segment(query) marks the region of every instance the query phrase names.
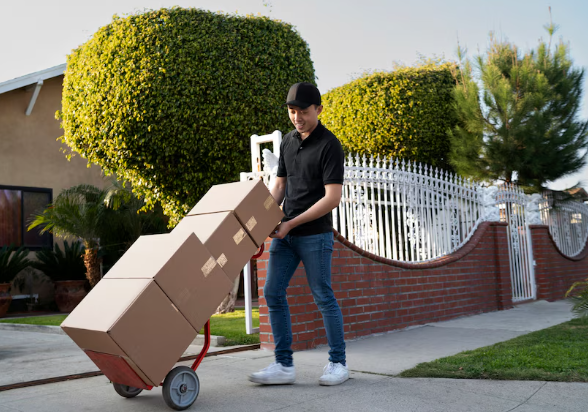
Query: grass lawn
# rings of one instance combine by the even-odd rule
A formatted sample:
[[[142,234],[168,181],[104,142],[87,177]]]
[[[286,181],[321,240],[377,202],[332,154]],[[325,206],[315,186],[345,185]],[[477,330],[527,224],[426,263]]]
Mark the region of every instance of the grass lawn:
[[[54,315],[52,316],[46,316],[28,317],[9,319],[0,319],[0,323],[25,324],[36,325],[59,326],[68,315]]]
[[[226,346],[236,345],[253,344],[260,342],[258,334],[247,335],[245,331],[245,309],[236,309],[233,313],[229,313],[220,315],[213,315],[211,318],[211,334],[227,337]],[[253,327],[259,327],[259,308],[253,308],[252,311],[253,323]]]
[[[565,382],[588,382],[588,318],[577,318],[553,327],[538,331],[490,346],[460,353],[456,355],[417,365],[415,368],[402,372],[401,377],[423,377],[477,379],[558,381]]]
[[[244,309],[236,309],[235,312],[221,315],[213,315],[211,318],[211,334],[216,335],[225,336],[227,339],[226,345],[239,345],[259,343],[259,334],[247,335],[245,332],[245,313]],[[0,320],[1,323],[29,324],[40,325],[59,326],[68,315],[57,315],[53,316],[43,316]],[[259,327],[259,310],[254,307],[252,311],[253,317],[253,327]]]

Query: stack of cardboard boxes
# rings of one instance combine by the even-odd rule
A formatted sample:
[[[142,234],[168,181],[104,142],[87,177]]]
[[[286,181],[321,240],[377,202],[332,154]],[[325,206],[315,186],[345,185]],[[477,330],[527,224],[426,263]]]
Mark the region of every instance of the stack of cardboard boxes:
[[[94,362],[111,381],[139,388],[158,386],[228,293],[243,267],[283,217],[283,213],[261,180],[215,185],[175,228],[170,234],[141,236],[108,273],[66,319],[61,325],[63,329]]]

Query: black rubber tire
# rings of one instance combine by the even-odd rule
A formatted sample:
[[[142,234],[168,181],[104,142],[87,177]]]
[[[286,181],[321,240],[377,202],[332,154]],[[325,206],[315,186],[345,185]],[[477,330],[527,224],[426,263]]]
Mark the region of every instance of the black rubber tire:
[[[180,411],[189,408],[196,400],[198,396],[200,387],[198,377],[194,370],[186,366],[178,366],[171,370],[167,375],[163,383],[162,392],[165,403],[172,409]]]
[[[130,386],[117,383],[113,383],[114,390],[121,396],[127,398],[132,398],[136,396],[144,390]]]

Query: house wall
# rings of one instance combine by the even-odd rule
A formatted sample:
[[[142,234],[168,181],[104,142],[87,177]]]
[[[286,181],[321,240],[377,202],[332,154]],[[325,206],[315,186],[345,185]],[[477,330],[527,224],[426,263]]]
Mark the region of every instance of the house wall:
[[[61,149],[67,147],[55,139],[63,134],[59,121],[55,119],[55,112],[61,109],[61,96],[63,76],[59,76],[44,81],[31,115],[27,117],[25,113],[34,91],[34,86],[26,87],[0,94],[0,185],[46,188],[52,189],[54,198],[64,189],[83,183],[103,187],[109,182],[102,177],[101,169],[97,166],[87,167],[88,162],[77,155],[68,161]],[[41,304],[53,301],[53,285],[49,282],[37,280],[33,286],[34,293],[38,293]],[[20,290],[13,288],[11,294],[22,294]]]
[[[82,183],[92,184],[101,187],[106,185],[98,166],[87,167],[88,162],[77,154],[69,162],[60,149],[67,147],[56,139],[63,134],[59,121],[55,119],[55,112],[61,109],[61,95],[63,76],[58,76],[44,81],[33,110],[30,116],[26,116],[25,112],[33,95],[34,87],[23,88],[0,94],[0,184],[4,185],[52,188],[54,198],[64,189]]]
[[[343,313],[345,338],[350,339],[426,323],[441,321],[472,314],[512,308],[512,298],[507,243],[507,228],[505,223],[483,222],[466,245],[453,254],[427,263],[411,264],[383,259],[357,248],[339,235],[335,243],[332,264],[332,286]],[[301,265],[296,271],[288,289],[288,300],[292,316],[293,346],[294,350],[309,349],[327,342],[321,314],[314,302]],[[258,273],[260,316],[260,340],[263,348],[274,349],[267,306],[263,295],[269,252],[269,240],[266,244],[266,251],[257,261]]]

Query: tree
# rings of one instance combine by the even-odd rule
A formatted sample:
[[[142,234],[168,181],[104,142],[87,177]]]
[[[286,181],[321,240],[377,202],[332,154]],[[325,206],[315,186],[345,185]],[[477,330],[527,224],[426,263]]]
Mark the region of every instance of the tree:
[[[114,264],[140,235],[152,233],[162,233],[166,226],[162,214],[157,214],[157,210],[148,212],[140,212],[145,202],[132,194],[130,190],[119,183],[115,181],[108,189],[101,189],[91,185],[82,184],[63,190],[49,207],[39,214],[34,216],[28,228],[30,230],[37,226],[42,226],[41,233],[48,231],[59,237],[75,239],[80,239],[84,245],[84,262],[86,269],[86,277],[92,287],[96,285],[100,279],[100,261],[103,256],[108,258],[110,264]]]
[[[213,185],[238,180],[239,173],[249,169],[250,136],[279,130],[287,131],[291,126],[283,104],[289,87],[296,82],[316,80],[308,45],[290,25],[264,17],[246,17],[218,14],[196,9],[171,8],[145,12],[121,18],[116,16],[111,23],[101,28],[86,42],[68,56],[63,91],[61,119],[64,132],[62,140],[75,152],[97,164],[108,174],[114,173],[121,179],[130,183],[149,208],[160,202],[172,225],[178,222]]]
[[[451,73],[455,64],[439,61],[424,61],[416,67],[397,67],[394,71],[369,73],[344,85],[330,91],[323,96],[324,109],[320,120],[340,139],[345,151],[351,153],[381,155],[385,157],[394,156],[449,169],[448,154],[450,147],[447,130],[455,126],[456,118],[452,106],[452,93],[455,83]]]
[[[96,285],[100,279],[100,270],[98,254],[98,250],[100,239],[100,228],[106,223],[104,217],[106,206],[104,200],[108,192],[91,185],[82,184],[64,190],[59,194],[51,205],[41,213],[35,216],[29,225],[28,230],[38,226],[42,226],[40,233],[48,231],[57,236],[75,239],[81,239],[85,247],[84,256],[84,262],[86,269],[86,276],[92,287]]]
[[[168,232],[167,225],[168,220],[164,215],[160,205],[156,205],[150,210],[144,210],[145,202],[131,191],[128,185],[123,185],[115,180],[105,195],[104,202],[108,206],[105,211],[104,220],[109,223],[102,226],[100,232],[100,255],[102,259],[103,268],[105,273],[115,264],[141,235],[159,234]]]
[[[530,192],[540,191],[546,183],[579,170],[586,162],[584,151],[588,146],[588,122],[578,120],[578,113],[581,104],[583,69],[573,68],[568,45],[560,41],[552,51],[551,42],[556,26],[552,23],[546,26],[549,35],[549,42],[541,41],[536,49],[523,53],[513,44],[506,41],[499,41],[491,32],[490,46],[486,54],[476,57],[476,73],[462,49],[457,50],[462,67],[454,72],[457,84],[454,90],[455,108],[460,123],[449,132],[451,143],[450,161],[459,174],[483,180],[501,180],[505,182],[518,184]]]

